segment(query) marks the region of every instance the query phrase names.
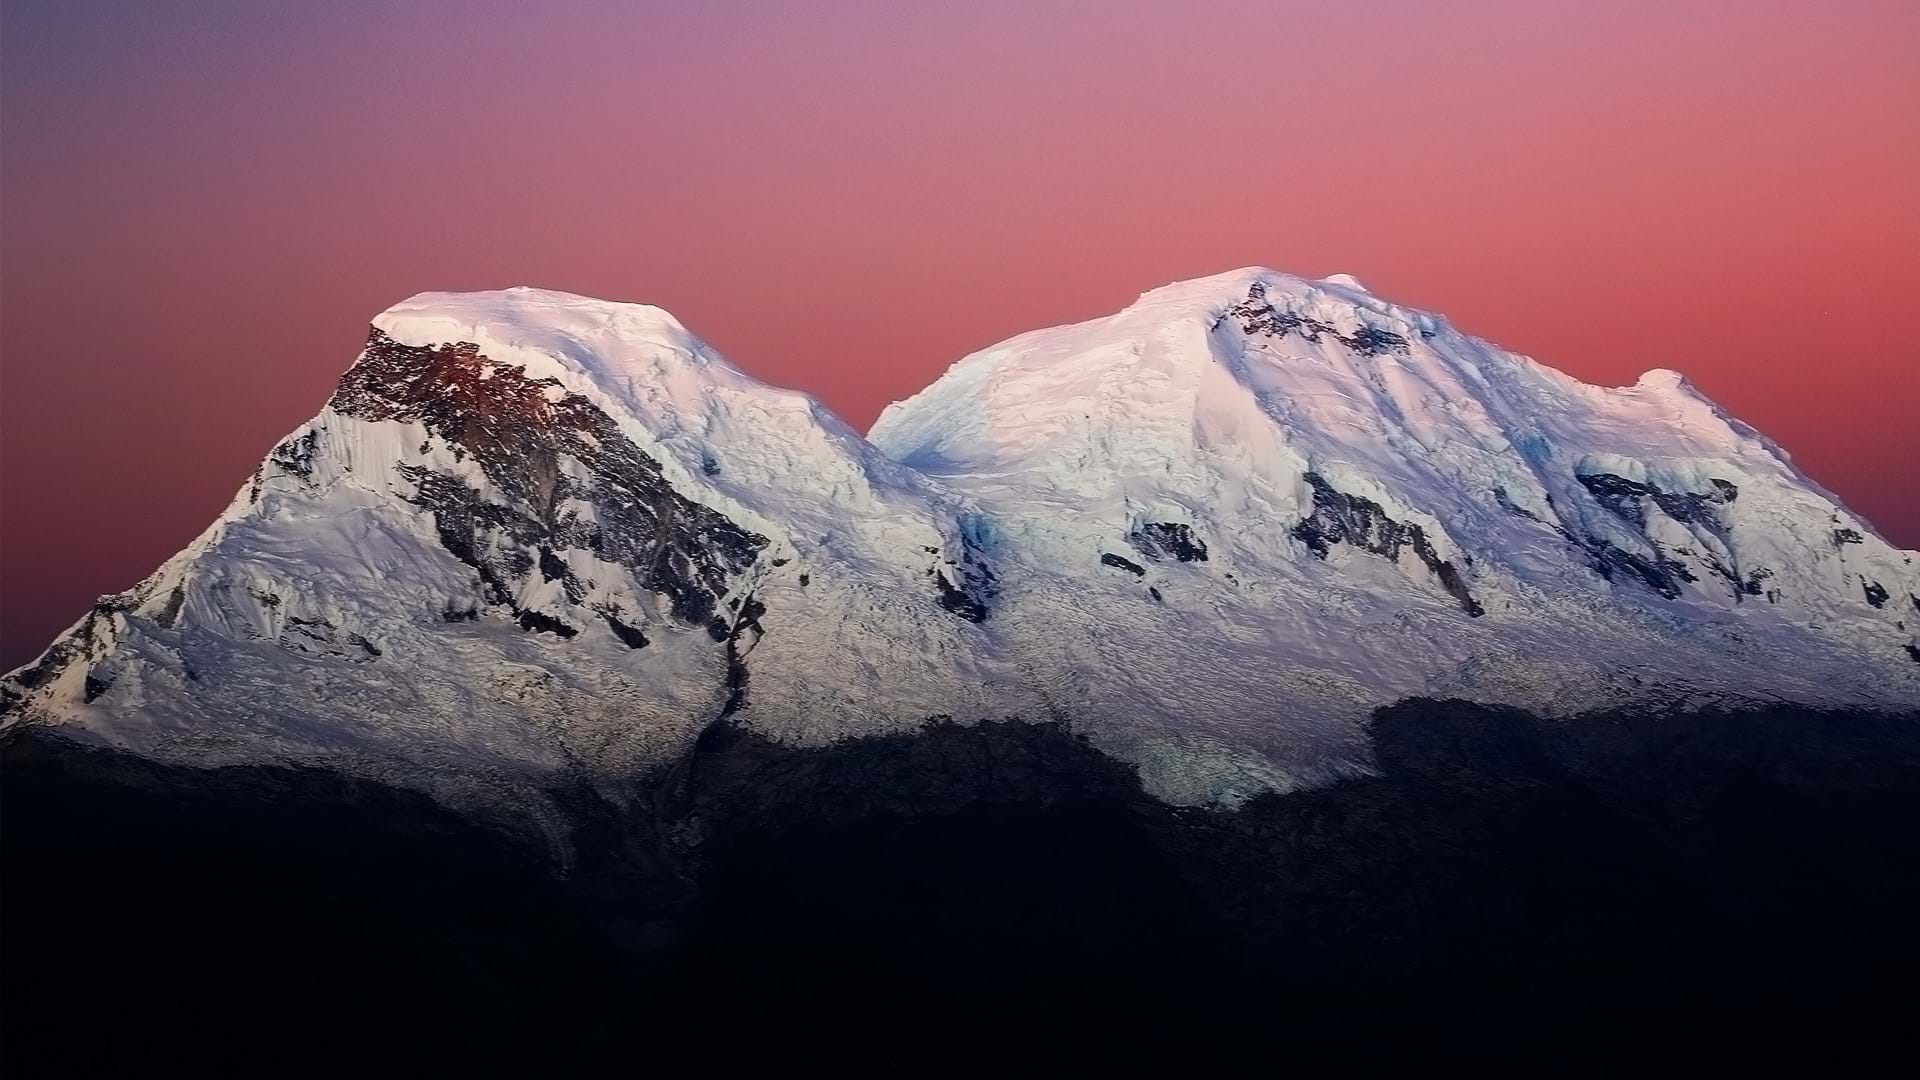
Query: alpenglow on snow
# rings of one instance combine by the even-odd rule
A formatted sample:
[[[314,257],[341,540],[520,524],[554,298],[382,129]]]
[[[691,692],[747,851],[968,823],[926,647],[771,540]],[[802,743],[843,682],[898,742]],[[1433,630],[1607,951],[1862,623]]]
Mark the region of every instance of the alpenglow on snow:
[[[1345,276],[1316,280],[1251,268],[1155,289],[1115,316],[1025,334],[962,359],[925,391],[889,407],[866,439],[807,396],[753,381],[659,309],[536,290],[418,295],[375,318],[367,345],[321,413],[279,443],[207,532],[132,590],[103,598],[41,657],[0,682],[1,721],[185,764],[298,761],[410,783],[450,800],[471,797],[460,776],[541,779],[581,771],[613,785],[675,761],[710,724],[739,724],[791,746],[917,729],[933,718],[1059,720],[1138,768],[1149,790],[1175,803],[1230,802],[1367,770],[1365,722],[1373,708],[1410,696],[1467,698],[1564,717],[1611,707],[1765,701],[1910,708],[1920,703],[1920,570],[1765,439],[1665,370],[1623,388],[1598,388],[1454,330],[1442,318],[1382,301]]]

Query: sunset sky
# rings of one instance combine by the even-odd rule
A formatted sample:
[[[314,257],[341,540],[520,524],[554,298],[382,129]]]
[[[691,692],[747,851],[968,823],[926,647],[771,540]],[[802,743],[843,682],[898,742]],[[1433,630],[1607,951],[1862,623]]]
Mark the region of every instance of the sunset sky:
[[[1110,313],[1157,284],[1256,263],[1307,275],[1352,272],[1377,292],[1592,381],[1614,384],[1669,366],[1789,449],[1799,464],[1903,546],[1920,546],[1920,336],[1920,2],[1823,2],[995,3],[88,3],[5,0],[0,43],[0,667],[26,661],[98,594],[129,587],[206,526],[276,439],[318,410],[380,309],[417,291],[531,284],[663,305],[757,377],[810,390],[859,427],[966,353],[1020,331]]]

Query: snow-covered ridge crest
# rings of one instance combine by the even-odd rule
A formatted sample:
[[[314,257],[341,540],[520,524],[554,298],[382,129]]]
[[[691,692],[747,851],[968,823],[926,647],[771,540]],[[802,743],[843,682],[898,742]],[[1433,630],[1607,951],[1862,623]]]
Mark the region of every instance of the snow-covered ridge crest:
[[[874,450],[858,432],[809,394],[764,383],[743,372],[666,311],[649,305],[606,301],[552,290],[518,287],[502,290],[462,293],[424,292],[386,310],[372,321],[373,328],[410,347],[471,343],[490,362],[522,368],[531,379],[550,378],[601,406],[631,436],[659,455],[678,486],[715,488],[742,513],[758,517],[770,493],[786,501],[841,500],[872,508],[896,489],[923,489],[924,482]],[[786,464],[799,457],[813,461],[816,471],[789,469]]]
[[[1370,710],[1408,695],[1467,696],[1566,716],[1617,704],[1759,699],[1913,707],[1920,698],[1920,571],[1782,453],[1672,373],[1652,372],[1629,387],[1594,387],[1372,294],[1346,274],[1312,280],[1255,267],[1153,289],[1113,316],[1024,334],[964,358],[861,435],[809,396],[755,381],[661,309],[531,289],[422,294],[385,311],[330,404],[276,446],[214,526],[137,589],[105,599],[39,660],[0,681],[0,726],[34,722],[175,761],[320,760],[435,788],[440,773],[537,776],[570,769],[612,779],[661,766],[711,724],[740,724],[800,746],[917,727],[928,719],[1058,718],[1139,767],[1151,790],[1175,802],[1230,801],[1364,771]]]
[[[1061,610],[1084,605],[1087,587],[1145,590],[1165,608],[1207,595],[1201,609],[1259,643],[1230,677],[1308,709],[1340,710],[1340,699],[1446,692],[1565,712],[1636,694],[1619,680],[1626,673],[1685,698],[1684,687],[1809,699],[1920,700],[1910,620],[1920,614],[1913,554],[1896,550],[1794,467],[1780,449],[1671,373],[1654,371],[1627,387],[1597,387],[1458,331],[1441,316],[1385,301],[1343,274],[1317,280],[1251,267],[1150,290],[1116,315],[1020,335],[962,359],[930,387],[886,409],[868,436],[881,450],[971,496],[1043,566],[1087,566],[1089,578],[1056,597]],[[1196,656],[1152,670],[1150,687],[1131,677],[1178,620],[1151,636],[1124,643],[1105,625],[1086,643],[1135,695],[1179,701],[1220,694],[1218,666]],[[1181,528],[1207,559],[1164,569],[1139,555],[1148,524]],[[1756,661],[1765,654],[1822,656],[1820,680],[1765,672]],[[1038,610],[1048,589],[1034,585],[1025,610]]]
[[[576,376],[590,380],[611,395],[643,389],[658,392],[690,391],[698,384],[710,382],[740,386],[760,385],[710,349],[666,310],[642,304],[610,302],[551,290],[519,287],[502,290],[461,293],[425,292],[391,307],[374,318],[372,325],[400,343],[417,346],[466,342],[475,344],[493,362],[526,367],[533,376]]]

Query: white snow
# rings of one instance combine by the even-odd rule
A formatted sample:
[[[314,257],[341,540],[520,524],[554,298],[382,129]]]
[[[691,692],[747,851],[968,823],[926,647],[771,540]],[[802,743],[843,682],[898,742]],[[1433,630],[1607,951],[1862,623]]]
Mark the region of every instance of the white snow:
[[[962,359],[922,393],[889,407],[865,439],[808,396],[755,382],[660,309],[530,289],[416,296],[380,315],[374,326],[406,345],[472,342],[497,367],[521,367],[599,405],[684,494],[771,541],[731,589],[766,604],[743,722],[802,746],[921,725],[929,716],[1062,718],[1139,767],[1150,789],[1173,802],[1229,801],[1365,770],[1363,722],[1373,707],[1413,694],[1465,696],[1567,715],[1615,703],[1746,698],[1908,706],[1920,703],[1920,666],[1907,657],[1920,571],[1754,431],[1727,416],[1673,371],[1653,371],[1624,388],[1593,387],[1374,296],[1347,274],[1312,280],[1251,268],[1155,289],[1112,317],[1024,334]],[[26,695],[0,723],[59,723],[77,735],[182,760],[320,760],[417,784],[453,800],[466,772],[531,775],[581,767],[615,780],[671,759],[717,715],[726,698],[724,649],[703,632],[674,626],[627,576],[583,549],[562,553],[596,605],[637,613],[652,644],[633,651],[597,623],[572,640],[525,632],[497,612],[450,623],[444,613],[486,608],[474,571],[445,551],[402,466],[452,473],[490,494],[485,472],[418,424],[365,421],[326,410],[294,434],[316,437],[313,474],[297,477],[272,464],[193,545],[62,641],[85,657]],[[1473,619],[1410,547],[1394,560],[1336,542],[1322,560],[1292,533],[1317,498],[1306,473],[1422,532],[1487,611]],[[1649,501],[1640,527],[1605,508],[1578,478],[1603,472],[1680,495],[1738,489],[1706,522],[1678,520]],[[1670,601],[1624,574],[1605,581],[1569,532],[1686,566],[1696,579]],[[990,618],[977,625],[941,608],[934,575],[953,577],[968,537],[998,577]],[[1258,283],[1275,309],[1330,328],[1319,337],[1248,334],[1228,312]],[[1127,538],[1147,523],[1184,524],[1209,549],[1206,561],[1153,560]],[[1400,337],[1405,351],[1364,351],[1343,342],[1366,328]],[[516,602],[545,609],[567,603],[556,584],[535,579]],[[1715,564],[1764,587],[1738,598]],[[1144,576],[1101,562],[1107,553],[1139,565]],[[1888,591],[1883,608],[1866,602],[1870,583]]]

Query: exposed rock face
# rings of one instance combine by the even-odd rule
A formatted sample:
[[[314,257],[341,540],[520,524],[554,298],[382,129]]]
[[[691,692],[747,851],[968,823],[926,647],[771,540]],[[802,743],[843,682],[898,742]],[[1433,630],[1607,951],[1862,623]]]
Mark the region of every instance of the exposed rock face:
[[[1676,548],[1674,554],[1689,556],[1726,581],[1735,600],[1766,594],[1770,602],[1778,602],[1778,591],[1766,590],[1764,584],[1774,573],[1768,567],[1756,567],[1743,574],[1722,555],[1730,540],[1730,529],[1720,510],[1738,499],[1738,487],[1730,481],[1711,478],[1712,492],[1673,492],[1611,474],[1582,472],[1575,477],[1605,510],[1635,528],[1653,552],[1652,557],[1623,547],[1558,519],[1548,524],[1587,554],[1592,569],[1608,580],[1637,580],[1668,600],[1681,598],[1685,585],[1700,580],[1686,562],[1670,557],[1659,542],[1647,537],[1649,508],[1711,536],[1720,550]],[[1495,501],[1510,512],[1536,522],[1541,517],[1513,503],[1505,488],[1494,489]]]
[[[1688,556],[1728,583],[1734,600],[1760,595],[1772,571],[1762,566],[1743,572],[1724,555],[1730,548],[1731,531],[1723,510],[1738,498],[1738,487],[1728,480],[1713,478],[1708,492],[1673,491],[1608,473],[1579,473],[1576,478],[1603,508],[1645,536],[1653,557],[1628,551],[1591,534],[1573,538],[1590,552],[1595,570],[1612,581],[1616,573],[1637,578],[1669,600],[1682,596],[1682,585],[1699,579],[1684,561],[1670,557],[1661,543],[1651,537],[1648,514],[1656,512],[1693,529],[1696,534],[1712,541],[1711,548],[1673,548],[1674,554]]]
[[[268,455],[267,464],[288,475],[296,476],[304,480],[311,479],[318,442],[318,431],[309,430],[302,434],[279,444]],[[260,474],[256,473],[253,493],[257,498]]]
[[[1575,540],[1589,553],[1593,569],[1610,582],[1624,577],[1638,580],[1667,599],[1677,599],[1683,594],[1682,584],[1697,581],[1697,576],[1682,563],[1660,556],[1649,558],[1595,537],[1580,537]]]
[[[626,570],[638,588],[666,597],[674,618],[691,627],[712,621],[732,579],[752,565],[768,541],[672,490],[656,462],[633,443],[604,411],[554,378],[529,379],[521,368],[495,364],[470,343],[410,348],[374,329],[362,359],[347,372],[330,404],[339,414],[369,420],[419,421],[463,457],[471,455],[507,502],[490,502],[459,476],[415,466],[404,467],[417,488],[412,501],[433,512],[445,548],[478,571],[492,603],[507,604],[533,572],[562,583],[576,604],[586,593],[560,554],[577,549]],[[585,614],[515,611],[524,628],[571,636],[589,620]],[[610,624],[639,621],[632,613],[601,611]]]
[[[1324,335],[1334,338],[1357,353],[1372,356],[1393,352],[1404,353],[1409,350],[1405,336],[1375,326],[1363,325],[1350,334],[1342,334],[1332,325],[1313,317],[1278,308],[1269,300],[1266,285],[1256,281],[1249,289],[1246,300],[1229,309],[1228,315],[1238,320],[1245,333],[1276,338],[1294,334],[1309,342],[1318,343]]]
[[[1401,522],[1389,517],[1377,502],[1339,492],[1317,473],[1308,472],[1303,477],[1313,490],[1313,512],[1294,526],[1291,534],[1306,545],[1319,557],[1325,560],[1333,544],[1344,543],[1396,561],[1403,547],[1409,547],[1470,616],[1483,616],[1484,608],[1474,599],[1458,569],[1449,561],[1441,559],[1421,525]]]
[[[948,558],[928,571],[934,578],[941,605],[946,610],[970,622],[982,623],[990,616],[992,602],[999,592],[999,579],[983,550],[985,545],[976,528],[963,523],[957,558]],[[938,556],[938,548],[929,552]]]
[[[365,662],[381,656],[381,650],[364,636],[350,631],[343,632],[324,618],[305,618],[290,616],[286,621],[278,642],[282,647],[295,651],[341,659],[351,662]]]
[[[1204,541],[1194,535],[1191,526],[1181,523],[1145,522],[1128,535],[1129,544],[1150,559],[1174,558],[1181,562],[1208,561],[1208,548]]]
[[[1624,519],[1642,527],[1646,524],[1646,504],[1650,502],[1676,521],[1700,525],[1716,532],[1724,532],[1725,526],[1715,508],[1735,501],[1738,489],[1729,481],[1713,480],[1714,491],[1708,493],[1674,492],[1611,474],[1579,474],[1577,478],[1603,507]]]
[[[638,627],[628,625],[612,614],[604,616],[610,630],[631,649],[639,649],[645,647],[650,643],[644,632]]]
[[[112,617],[126,609],[126,604],[118,597],[108,596],[98,601],[70,634],[57,641],[36,661],[13,672],[0,686],[0,716],[23,699],[22,691],[31,691],[41,688],[71,665],[88,661],[101,646],[102,628],[110,627]],[[87,693],[96,698],[106,685],[90,678]]]

